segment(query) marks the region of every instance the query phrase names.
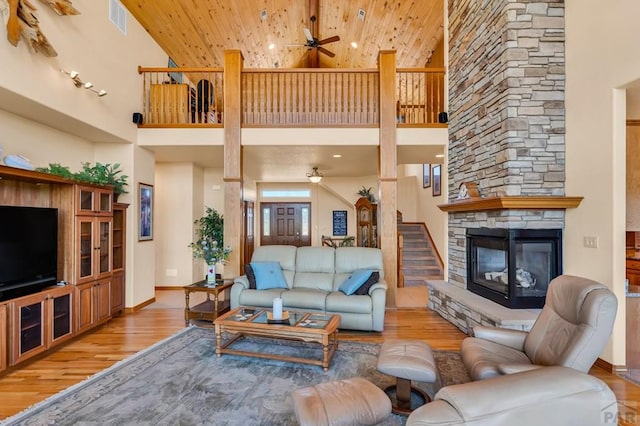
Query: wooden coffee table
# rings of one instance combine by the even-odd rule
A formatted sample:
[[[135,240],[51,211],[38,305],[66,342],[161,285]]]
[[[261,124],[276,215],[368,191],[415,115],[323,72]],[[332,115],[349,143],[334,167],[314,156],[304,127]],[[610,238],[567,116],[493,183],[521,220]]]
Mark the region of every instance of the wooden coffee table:
[[[216,337],[216,351],[218,358],[223,354],[231,354],[317,365],[323,367],[324,371],[328,370],[333,355],[338,345],[337,334],[341,316],[297,311],[288,311],[289,319],[276,323],[269,320],[271,310],[259,308],[238,307],[214,320]],[[323,355],[321,360],[291,356],[231,349],[229,346],[244,336],[253,336],[318,343],[322,345]],[[223,342],[223,332],[231,333],[232,337]]]

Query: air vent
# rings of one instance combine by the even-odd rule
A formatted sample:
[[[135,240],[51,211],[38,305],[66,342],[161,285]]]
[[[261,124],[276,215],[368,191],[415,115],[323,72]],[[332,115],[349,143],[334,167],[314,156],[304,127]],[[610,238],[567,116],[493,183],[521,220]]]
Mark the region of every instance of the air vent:
[[[358,9],[358,14],[357,16],[359,20],[364,21],[366,13],[363,9]]]
[[[115,26],[119,28],[122,33],[126,35],[127,33],[127,27],[126,16],[127,18],[126,10],[118,0],[110,0],[109,5],[109,14],[110,20]]]

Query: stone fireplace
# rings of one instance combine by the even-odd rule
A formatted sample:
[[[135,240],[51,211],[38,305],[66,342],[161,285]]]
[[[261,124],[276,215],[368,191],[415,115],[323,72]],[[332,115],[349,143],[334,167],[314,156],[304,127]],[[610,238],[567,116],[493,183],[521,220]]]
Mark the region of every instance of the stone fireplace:
[[[449,204],[456,204],[458,191],[463,182],[477,183],[482,198],[499,200],[517,198],[523,202],[514,204],[502,203],[448,211],[448,282],[464,289],[468,288],[467,230],[481,228],[506,230],[519,229],[564,230],[565,210],[544,202],[545,198],[565,197],[565,112],[564,108],[565,74],[564,2],[556,0],[534,2],[507,0],[461,0],[449,3],[449,118],[448,182]],[[541,203],[528,203],[527,199],[540,199]]]
[[[449,139],[447,175],[449,200],[441,209],[448,212],[448,280],[429,292],[429,305],[433,296],[435,309],[467,332],[475,324],[493,324],[525,329],[529,323],[512,324],[507,316],[524,313],[480,298],[469,290],[469,271],[470,265],[467,230],[484,228],[506,233],[522,229],[559,232],[565,229],[565,209],[580,204],[556,204],[556,200],[567,199],[565,192],[565,43],[564,1],[560,0],[523,1],[513,0],[460,0],[449,3],[449,69]],[[459,189],[464,182],[476,183],[481,193],[479,200],[457,200]],[[558,273],[562,270],[561,247],[556,250]],[[487,303],[498,306],[499,316],[494,315]],[[518,266],[508,268],[507,275],[515,274]],[[491,276],[501,271],[487,271]]]

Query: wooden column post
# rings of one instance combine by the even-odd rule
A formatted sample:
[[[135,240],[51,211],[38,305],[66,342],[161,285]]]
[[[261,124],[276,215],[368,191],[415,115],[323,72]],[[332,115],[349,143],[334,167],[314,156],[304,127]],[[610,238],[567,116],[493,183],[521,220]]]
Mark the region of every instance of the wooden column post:
[[[397,270],[398,266],[397,251],[398,238],[397,233],[397,160],[396,129],[396,66],[395,51],[380,51],[378,61],[380,84],[380,116],[379,139],[379,182],[378,231],[384,262],[385,279],[389,286],[387,294],[387,306],[396,307],[397,287]]]
[[[224,53],[224,176],[224,243],[232,247],[232,252],[224,269],[226,278],[234,277],[241,274],[241,264],[244,236],[244,229],[242,221],[243,209],[243,183],[242,160],[241,131],[241,116],[242,112],[241,97],[241,76],[243,65],[243,56],[239,50],[231,50]]]

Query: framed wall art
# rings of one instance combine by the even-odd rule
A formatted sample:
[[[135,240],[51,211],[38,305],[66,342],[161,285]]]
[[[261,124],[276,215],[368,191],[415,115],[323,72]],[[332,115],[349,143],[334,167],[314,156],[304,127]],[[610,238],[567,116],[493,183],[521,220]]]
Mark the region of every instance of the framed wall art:
[[[428,164],[423,164],[423,188],[429,188],[431,185],[431,165],[427,163]]]
[[[152,240],[153,238],[153,186],[148,184],[140,183],[139,186],[139,241]]]
[[[432,168],[432,195],[435,196],[440,196],[441,194],[441,166],[439,163],[438,165],[434,165]]]

